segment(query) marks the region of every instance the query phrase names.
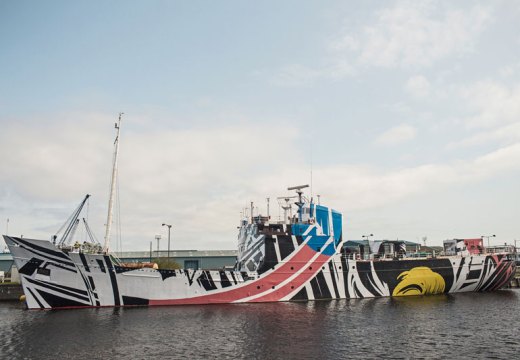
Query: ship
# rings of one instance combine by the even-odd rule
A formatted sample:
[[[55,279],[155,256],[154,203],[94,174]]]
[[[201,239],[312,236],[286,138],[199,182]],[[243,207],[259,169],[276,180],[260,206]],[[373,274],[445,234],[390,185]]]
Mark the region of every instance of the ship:
[[[287,188],[296,194],[292,196],[280,197],[284,211],[283,219],[274,220],[269,216],[254,215],[253,205],[249,214],[241,218],[238,230],[238,251],[236,265],[231,269],[164,269],[151,266],[122,263],[110,250],[109,245],[113,200],[112,190],[110,197],[104,245],[93,240],[68,245],[79,222],[79,215],[88,195],[74,212],[61,238],[54,236],[49,241],[3,235],[4,239],[11,252],[19,272],[28,309],[52,309],[98,307],[146,306],[300,301],[445,294],[449,293],[493,291],[504,287],[516,273],[514,253],[505,249],[496,253],[483,246],[482,242],[461,239],[445,242],[445,251],[439,254],[425,254],[408,250],[404,241],[370,241],[366,251],[346,251],[343,237],[343,214],[306,196],[304,191],[309,185],[300,185]],[[111,188],[115,187],[121,114],[116,135]]]

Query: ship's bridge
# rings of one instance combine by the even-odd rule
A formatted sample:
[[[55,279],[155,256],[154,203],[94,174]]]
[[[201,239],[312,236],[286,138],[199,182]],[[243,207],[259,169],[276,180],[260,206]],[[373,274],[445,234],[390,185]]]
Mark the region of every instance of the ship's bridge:
[[[278,198],[281,211],[283,208],[283,219],[280,215],[277,221],[273,221],[270,216],[248,216],[242,218],[239,229],[238,242],[238,256],[237,269],[247,271],[260,271],[266,267],[272,267],[273,263],[277,263],[294,251],[298,250],[299,245],[305,244],[317,252],[330,256],[337,252],[341,249],[342,235],[342,214],[328,207],[314,202],[312,198],[308,199],[303,194],[302,189],[309,185],[303,185],[287,189],[296,190],[297,196],[287,196]],[[251,215],[255,207],[251,203]]]

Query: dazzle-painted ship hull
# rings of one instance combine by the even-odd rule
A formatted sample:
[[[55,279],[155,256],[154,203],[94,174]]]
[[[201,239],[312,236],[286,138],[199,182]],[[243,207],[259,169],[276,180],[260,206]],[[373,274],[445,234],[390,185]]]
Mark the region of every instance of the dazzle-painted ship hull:
[[[421,295],[476,291],[492,291],[503,287],[514,275],[516,267],[512,254],[489,254],[427,258],[404,258],[394,251],[395,258],[362,260],[342,252],[342,216],[333,210],[311,203],[308,209],[309,218],[290,224],[269,224],[258,221],[244,222],[240,228],[238,260],[234,270],[166,270],[147,268],[137,269],[118,265],[110,255],[63,251],[47,241],[4,236],[19,270],[28,308],[37,309],[111,306],[137,306],[263,302],[360,298],[386,296]]]
[[[371,242],[368,251],[347,254],[343,249],[342,217],[340,213],[305,198],[302,190],[309,185],[289,187],[299,195],[278,198],[285,212],[283,221],[272,223],[270,217],[254,216],[252,202],[249,218],[242,220],[238,240],[238,256],[234,270],[180,270],[141,268],[124,266],[108,254],[116,184],[121,115],[116,125],[112,176],[104,245],[98,243],[84,219],[85,227],[92,242],[75,243],[73,247],[69,246],[79,222],[79,215],[89,196],[85,198],[76,210],[56,246],[57,234],[49,241],[4,236],[19,272],[28,308],[35,309],[117,306],[235,303],[358,298],[384,296],[422,295],[474,291],[492,291],[506,285],[517,269],[512,253],[488,254],[480,242],[455,242],[447,250],[455,256],[414,258],[407,254],[403,242]],[[297,206],[297,216],[292,215],[293,205]],[[298,198],[291,204],[291,198]]]

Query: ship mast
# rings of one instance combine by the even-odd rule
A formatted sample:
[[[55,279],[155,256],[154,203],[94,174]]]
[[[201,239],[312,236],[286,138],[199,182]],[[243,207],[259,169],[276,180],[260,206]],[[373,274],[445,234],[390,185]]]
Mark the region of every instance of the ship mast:
[[[106,231],[104,241],[103,252],[108,254],[110,242],[111,228],[113,220],[113,211],[115,192],[116,185],[117,179],[117,170],[118,158],[119,144],[120,128],[121,118],[124,113],[119,113],[119,117],[118,121],[115,125],[116,131],[116,138],[114,144],[113,167],[112,172],[110,194],[109,198],[108,211],[106,226]]]

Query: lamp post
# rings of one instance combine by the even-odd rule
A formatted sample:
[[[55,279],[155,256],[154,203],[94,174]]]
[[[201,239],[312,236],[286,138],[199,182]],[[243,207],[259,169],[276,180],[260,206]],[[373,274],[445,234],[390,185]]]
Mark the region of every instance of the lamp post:
[[[367,240],[368,246],[368,255],[370,255],[372,253],[369,240],[369,237],[373,237],[375,235],[371,234],[368,234],[370,235],[362,235],[362,239]],[[365,256],[365,249],[364,251],[365,245],[359,245],[360,253],[364,258]],[[360,250],[363,248],[363,251]]]
[[[370,235],[362,235],[362,238],[367,240],[368,242],[369,238],[369,237],[373,237],[375,235],[372,234],[368,234]]]
[[[161,235],[155,235],[155,239],[157,240],[157,258],[159,258],[159,245],[161,237]]]
[[[493,235],[483,236],[481,236],[482,241],[485,238],[487,238],[487,241],[488,245],[486,246],[490,247],[490,240],[489,242],[490,237],[496,237],[496,236],[494,233]]]
[[[168,248],[167,253],[168,261],[170,258],[170,234],[172,225],[164,223],[163,222],[162,226],[167,226],[168,228]]]

